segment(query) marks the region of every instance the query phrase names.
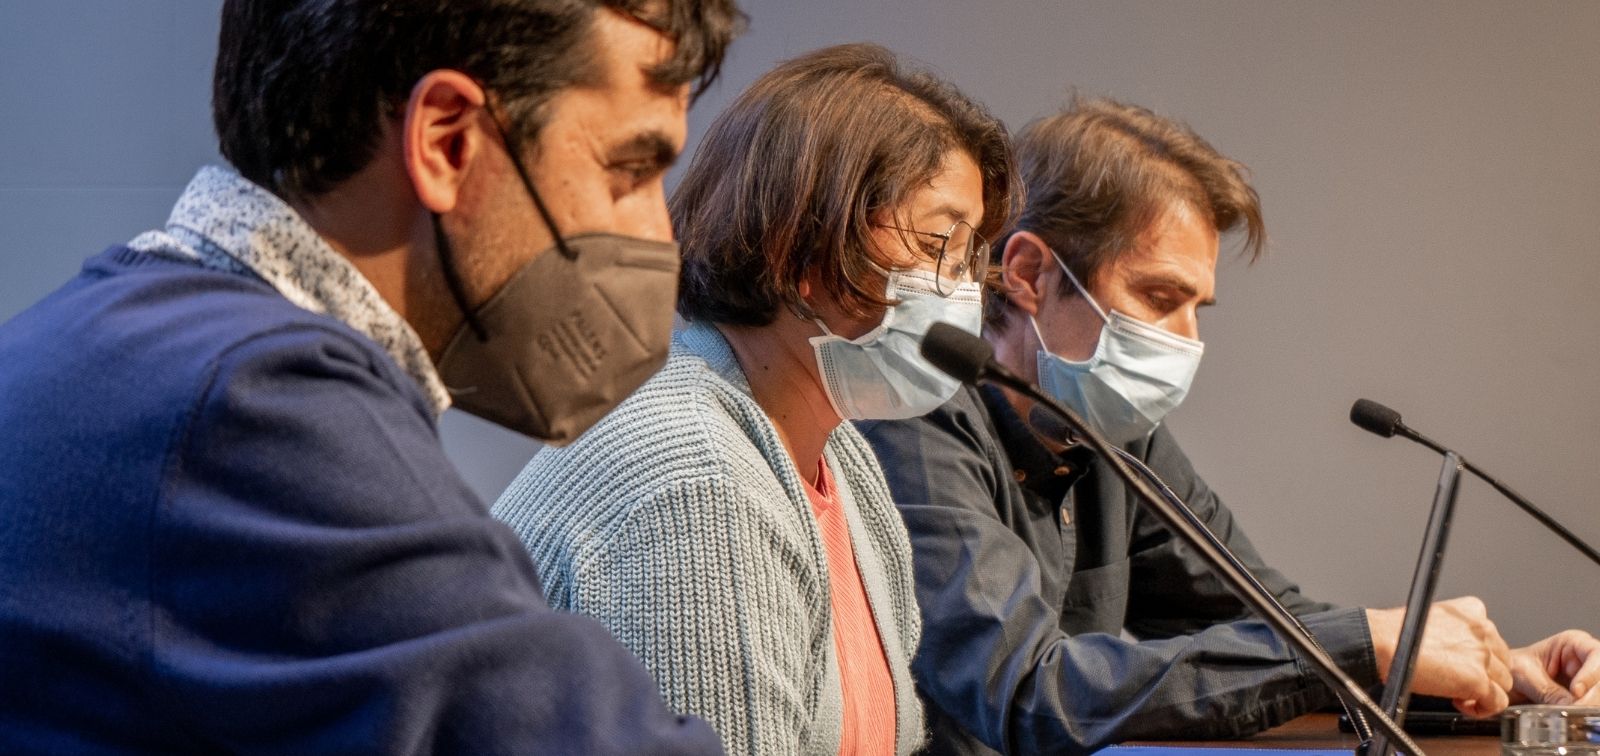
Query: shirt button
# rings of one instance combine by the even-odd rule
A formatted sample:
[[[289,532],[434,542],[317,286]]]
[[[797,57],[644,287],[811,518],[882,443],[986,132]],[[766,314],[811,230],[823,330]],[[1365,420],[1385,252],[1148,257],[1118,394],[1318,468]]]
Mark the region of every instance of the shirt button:
[[[1063,464],[1055,468],[1053,472],[1055,476],[1059,477],[1068,475],[1072,472],[1072,468],[1068,465]]]
[[[1060,518],[1062,527],[1069,527],[1072,523],[1072,517],[1069,507],[1063,506],[1060,510]]]
[[[1021,483],[1026,480],[1027,474],[1025,470],[1019,468],[1013,470],[1013,477],[1016,482]]]

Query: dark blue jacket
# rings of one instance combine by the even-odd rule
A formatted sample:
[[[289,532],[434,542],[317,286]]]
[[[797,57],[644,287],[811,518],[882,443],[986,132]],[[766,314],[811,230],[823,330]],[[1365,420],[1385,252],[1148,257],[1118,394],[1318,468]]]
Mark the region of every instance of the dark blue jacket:
[[[262,281],[115,248],[87,262],[81,275],[0,328],[0,752],[538,753],[714,752],[718,745],[708,726],[667,713],[644,669],[595,622],[548,609],[522,545],[465,486],[441,450],[432,414],[416,385],[376,344],[337,321],[295,307]]]
[[[1037,440],[1006,399],[996,390],[963,388],[943,407],[916,419],[858,424],[878,453],[913,546],[923,639],[913,667],[933,731],[929,754],[1086,753],[1122,740],[1237,738],[1274,726],[1335,700],[1310,667],[1222,585],[1196,555],[1139,505],[1106,464],[1081,448],[1056,455]],[[1226,506],[1200,478],[1164,424],[1149,438],[1125,447],[1157,472],[1278,599],[1304,622],[1336,662],[1362,685],[1377,682],[1377,669],[1363,609],[1335,607],[1306,598],[1285,576],[1266,566]]]

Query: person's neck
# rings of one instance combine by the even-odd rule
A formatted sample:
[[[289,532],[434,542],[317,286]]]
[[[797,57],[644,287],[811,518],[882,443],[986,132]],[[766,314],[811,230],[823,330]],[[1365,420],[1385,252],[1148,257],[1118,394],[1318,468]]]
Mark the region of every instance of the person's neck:
[[[398,315],[410,324],[429,353],[436,361],[460,316],[443,312],[435,305],[448,295],[436,258],[422,261],[422,251],[432,249],[432,227],[410,193],[397,191],[401,180],[376,159],[373,164],[325,194],[304,202],[291,202],[292,206],[335,252],[346,258]]]
[[[819,470],[818,465],[829,437],[841,421],[825,394],[817,370],[804,321],[789,317],[784,313],[775,323],[760,327],[717,325],[718,330],[730,345],[751,389],[752,396],[776,427],[780,440],[803,478],[816,486]]]
[[[986,328],[984,337],[994,349],[994,359],[1009,370],[1030,383],[1038,384],[1037,354],[1039,345],[1025,319],[1019,324],[1014,316],[1004,331],[998,334]],[[1036,404],[1034,400],[1007,386],[999,386],[1001,393],[1020,418],[1031,426],[1030,416]],[[1059,453],[1069,448],[1065,443],[1045,437],[1036,432],[1032,434],[1053,453]]]

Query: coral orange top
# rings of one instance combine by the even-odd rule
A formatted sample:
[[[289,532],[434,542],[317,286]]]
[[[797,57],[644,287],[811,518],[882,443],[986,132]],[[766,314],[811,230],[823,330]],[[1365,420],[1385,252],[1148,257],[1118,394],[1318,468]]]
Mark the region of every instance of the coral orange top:
[[[816,486],[807,485],[807,492],[825,544],[830,572],[831,603],[835,646],[843,696],[843,729],[839,754],[894,755],[896,714],[893,683],[879,634],[855,559],[847,521],[826,461],[819,460]]]

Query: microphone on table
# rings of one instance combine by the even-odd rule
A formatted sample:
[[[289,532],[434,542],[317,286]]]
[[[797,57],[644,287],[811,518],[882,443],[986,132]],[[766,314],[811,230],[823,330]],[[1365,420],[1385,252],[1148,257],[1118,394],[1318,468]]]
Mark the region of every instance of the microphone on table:
[[[1350,419],[1356,425],[1372,433],[1387,438],[1399,435],[1427,447],[1440,454],[1447,454],[1450,450],[1407,426],[1403,423],[1399,412],[1369,399],[1358,399],[1351,408]],[[1600,552],[1574,534],[1525,498],[1466,459],[1461,459],[1463,468],[1485,482],[1592,561],[1600,565]]]
[[[1409,682],[1420,647],[1427,614],[1441,570],[1461,470],[1470,471],[1489,484],[1592,560],[1600,564],[1600,555],[1591,547],[1518,494],[1451,450],[1406,426],[1398,412],[1374,401],[1359,398],[1350,410],[1350,421],[1365,430],[1386,438],[1401,435],[1445,456],[1439,485],[1425,531],[1423,544],[1408,594],[1406,613],[1382,698],[1383,709],[1397,721],[1404,721],[1409,698]],[[1372,747],[1379,756],[1387,756],[1387,744],[1382,736],[1373,739]]]
[[[1168,529],[1194,549],[1236,597],[1249,606],[1285,640],[1306,658],[1327,686],[1370,716],[1389,741],[1401,745],[1410,756],[1424,756],[1423,752],[1321,648],[1313,639],[1224,547],[1174,494],[1169,501],[1129,466],[1115,448],[1074,413],[1037,386],[1020,378],[993,358],[993,346],[959,327],[944,323],[934,323],[921,342],[920,353],[930,364],[966,384],[989,383],[1010,387],[1046,408],[1070,428],[1075,439],[1095,451]]]

